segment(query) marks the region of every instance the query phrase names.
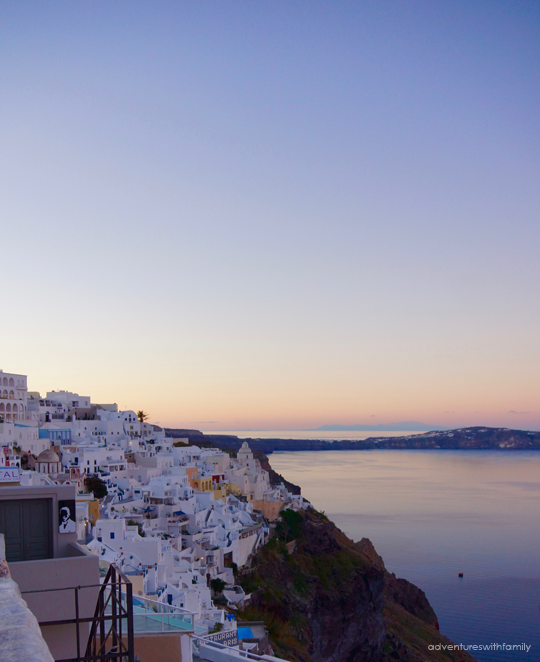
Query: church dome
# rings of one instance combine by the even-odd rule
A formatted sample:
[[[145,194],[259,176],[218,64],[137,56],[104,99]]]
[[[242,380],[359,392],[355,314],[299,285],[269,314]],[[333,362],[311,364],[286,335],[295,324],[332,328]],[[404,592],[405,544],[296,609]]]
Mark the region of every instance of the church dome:
[[[57,463],[61,461],[58,456],[52,449],[48,449],[41,452],[38,457],[36,461],[38,463]]]

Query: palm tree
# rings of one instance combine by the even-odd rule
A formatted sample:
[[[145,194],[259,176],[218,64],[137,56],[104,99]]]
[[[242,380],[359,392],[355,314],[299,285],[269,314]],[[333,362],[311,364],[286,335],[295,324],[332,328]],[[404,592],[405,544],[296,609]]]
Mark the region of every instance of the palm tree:
[[[149,415],[145,412],[143,410],[139,410],[137,413],[137,415],[139,422],[143,423],[145,421],[149,418]]]

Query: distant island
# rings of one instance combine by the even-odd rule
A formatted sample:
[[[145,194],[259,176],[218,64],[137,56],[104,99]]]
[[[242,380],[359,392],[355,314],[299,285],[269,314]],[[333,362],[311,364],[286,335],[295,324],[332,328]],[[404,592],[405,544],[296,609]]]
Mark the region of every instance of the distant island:
[[[376,431],[380,432],[387,431],[413,431],[417,432],[443,430],[448,430],[448,427],[437,425],[431,425],[414,421],[408,421],[404,422],[390,423],[385,424],[369,425],[358,424],[350,425],[333,424],[325,425],[310,431]]]
[[[191,444],[202,445],[214,445],[223,449],[238,450],[243,442],[247,441],[252,449],[268,454],[277,451],[329,451],[352,450],[401,449],[491,450],[540,450],[540,431],[513,430],[505,428],[491,428],[482,426],[448,430],[434,430],[420,434],[394,437],[372,437],[357,440],[351,439],[331,441],[327,439],[267,439],[253,438],[245,439],[232,435],[224,435],[204,434],[199,430],[177,429],[167,429],[167,435],[176,438],[187,438]]]

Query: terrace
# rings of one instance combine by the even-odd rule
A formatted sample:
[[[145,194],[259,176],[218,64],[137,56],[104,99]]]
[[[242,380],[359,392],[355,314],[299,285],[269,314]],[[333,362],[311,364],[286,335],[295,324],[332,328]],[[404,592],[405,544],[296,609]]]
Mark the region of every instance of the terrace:
[[[133,624],[135,634],[153,634],[161,632],[175,632],[181,634],[194,633],[194,613],[184,609],[139,596],[133,596]],[[125,595],[123,599],[125,602]]]

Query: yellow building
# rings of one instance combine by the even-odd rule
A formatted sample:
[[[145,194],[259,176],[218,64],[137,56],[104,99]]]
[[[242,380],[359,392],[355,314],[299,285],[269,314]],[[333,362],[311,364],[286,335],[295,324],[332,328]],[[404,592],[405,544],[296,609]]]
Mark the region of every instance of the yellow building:
[[[280,500],[270,500],[265,499],[261,500],[253,500],[253,508],[262,512],[266,519],[270,521],[276,521],[282,509],[283,502]]]
[[[99,502],[98,498],[88,502],[88,506],[89,520],[91,523],[95,523],[99,518],[100,513],[99,512]]]
[[[235,496],[237,496],[241,495],[241,490],[238,485],[234,484],[227,484],[226,486],[228,495],[231,494]]]
[[[202,477],[194,478],[193,481],[194,488],[202,492],[213,491],[213,480],[211,476],[209,477]]]
[[[222,486],[212,490],[214,494],[214,499],[216,500],[221,499],[225,499],[227,495],[227,490],[225,485]]]
[[[92,495],[87,495],[77,494],[76,499],[77,503],[83,503],[87,504],[88,514],[88,519],[91,524],[95,524],[95,523],[99,518],[100,514],[99,509],[99,500],[92,497]]]

